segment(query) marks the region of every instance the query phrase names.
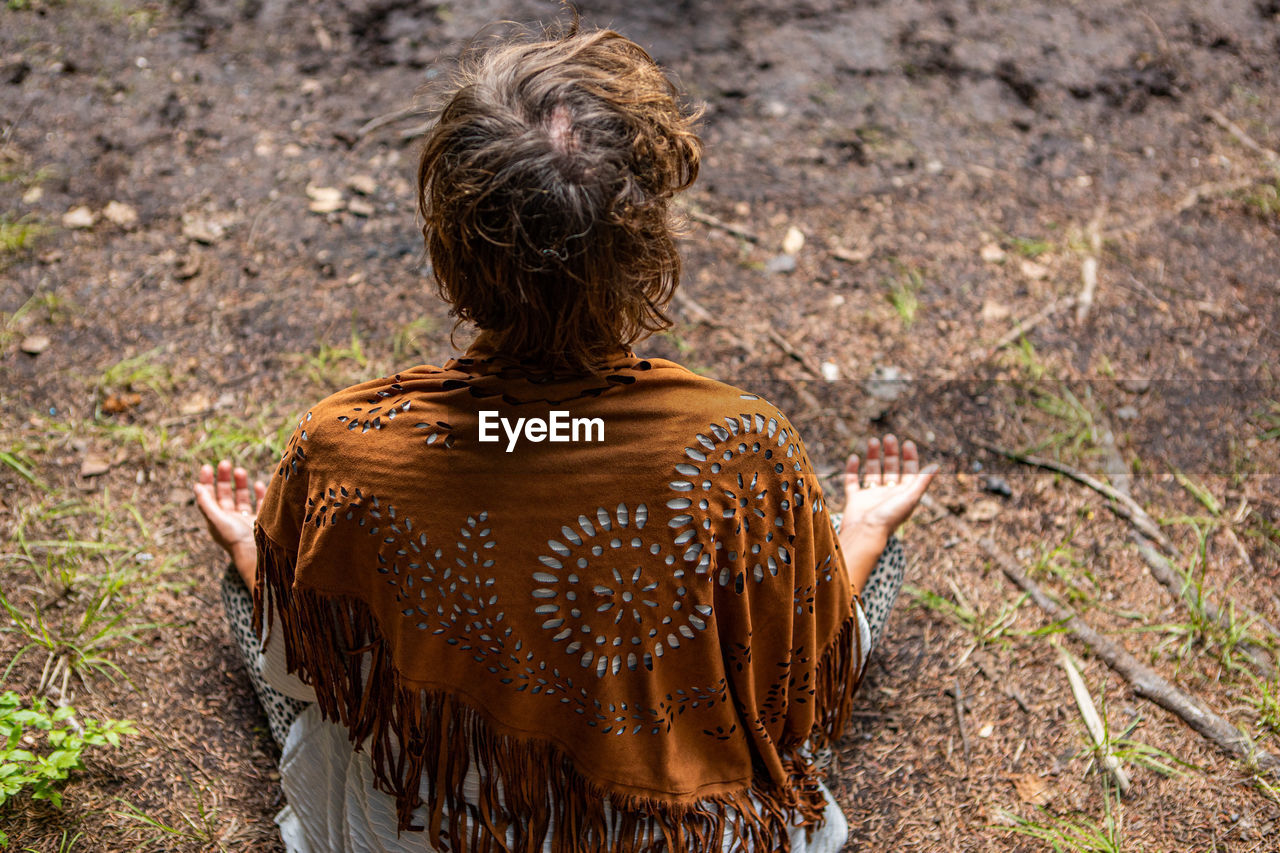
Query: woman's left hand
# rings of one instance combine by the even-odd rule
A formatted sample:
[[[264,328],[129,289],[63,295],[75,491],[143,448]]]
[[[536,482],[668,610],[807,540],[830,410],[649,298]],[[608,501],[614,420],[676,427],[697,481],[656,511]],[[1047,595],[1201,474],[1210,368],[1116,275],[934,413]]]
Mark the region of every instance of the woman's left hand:
[[[216,543],[228,552],[245,583],[251,590],[255,582],[256,566],[256,546],[254,538],[255,504],[261,501],[267,487],[262,481],[255,482],[251,493],[247,473],[244,468],[233,468],[229,460],[221,460],[216,469],[208,464],[202,466],[194,489],[197,504],[206,519],[211,536]]]

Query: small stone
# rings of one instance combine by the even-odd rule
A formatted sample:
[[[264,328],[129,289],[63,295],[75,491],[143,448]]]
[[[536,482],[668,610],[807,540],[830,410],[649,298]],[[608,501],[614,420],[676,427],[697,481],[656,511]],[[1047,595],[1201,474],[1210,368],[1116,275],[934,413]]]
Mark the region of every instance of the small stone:
[[[805,235],[797,228],[793,226],[788,229],[781,245],[782,253],[789,255],[797,255],[802,249],[805,244]]]
[[[944,164],[939,159],[932,159],[927,162],[925,167],[927,172],[934,175],[939,174],[944,170]]]
[[[1151,380],[1144,378],[1130,378],[1119,380],[1120,387],[1131,393],[1138,394],[1144,393],[1150,388]]]
[[[183,222],[182,233],[187,239],[204,244],[215,244],[225,236],[225,228],[219,223],[197,213],[183,214]]]
[[[301,156],[303,152],[303,149],[295,143],[286,143],[281,150],[282,156],[290,158],[295,158]]]
[[[347,179],[347,183],[350,188],[361,195],[370,196],[374,195],[377,191],[378,186],[374,178],[367,174],[356,174],[351,176]]]
[[[112,200],[106,205],[102,212],[103,217],[110,222],[122,228],[130,228],[137,224],[138,216],[135,208],[128,204]]]
[[[32,334],[23,339],[20,345],[21,350],[25,353],[34,356],[41,354],[51,345],[51,340],[48,335],[40,334]]]
[[[109,458],[102,454],[95,451],[90,451],[83,457],[80,468],[80,473],[83,478],[90,478],[104,474],[110,470],[111,466],[111,462]]]
[[[981,738],[987,738],[991,737],[995,728],[993,723],[987,723],[980,728],[977,735]]]
[[[766,272],[773,274],[787,274],[795,271],[797,267],[797,262],[794,255],[786,254],[781,254],[772,258],[766,263],[765,268]]]
[[[1007,318],[1011,315],[1011,309],[1004,303],[993,300],[988,300],[984,302],[981,312],[981,316],[984,321],[994,322],[1003,320]]]
[[[1049,269],[1045,266],[1029,259],[1023,259],[1020,264],[1020,269],[1024,275],[1033,280],[1042,280],[1048,277],[1049,273]]]
[[[980,257],[984,262],[993,263],[1002,263],[1006,258],[1006,254],[997,243],[988,243],[981,248],[980,253]]]
[[[838,365],[830,361],[823,361],[820,366],[820,371],[824,379],[828,381],[837,381],[840,377],[840,371]]]
[[[22,197],[22,201],[26,204],[31,205],[36,203],[43,197],[43,188],[37,185],[26,190]]]
[[[353,199],[347,205],[347,209],[353,214],[363,217],[368,217],[373,216],[376,211],[375,207],[367,201],[360,199]]]
[[[1000,495],[1006,497],[1011,497],[1013,492],[1007,481],[1000,477],[993,475],[988,475],[983,478],[983,487],[985,491]]]
[[[1140,417],[1138,410],[1132,406],[1126,405],[1115,410],[1115,417],[1121,420],[1130,421],[1136,420]]]
[[[309,210],[314,213],[321,214],[333,213],[341,210],[347,205],[340,190],[334,187],[321,187],[308,184],[306,188],[306,194],[312,200],[309,206]]]
[[[86,206],[81,205],[70,209],[63,215],[61,221],[63,226],[67,228],[80,229],[86,229],[90,228],[94,225],[96,218],[92,211]]]

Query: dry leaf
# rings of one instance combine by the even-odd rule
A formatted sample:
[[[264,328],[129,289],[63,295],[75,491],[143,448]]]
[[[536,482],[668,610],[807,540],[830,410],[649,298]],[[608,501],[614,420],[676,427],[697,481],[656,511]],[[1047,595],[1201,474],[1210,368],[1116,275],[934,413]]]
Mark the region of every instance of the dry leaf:
[[[342,210],[346,204],[341,191],[333,187],[320,187],[308,184],[306,188],[306,194],[312,201],[308,208],[312,213],[325,214]]]
[[[982,306],[981,316],[984,321],[999,321],[1008,318],[1011,314],[1011,310],[1006,304],[993,300],[986,300]]]
[[[136,209],[130,205],[113,200],[106,205],[102,212],[103,217],[113,224],[123,228],[129,228],[136,225],[138,219]]]
[[[109,471],[112,464],[109,458],[99,452],[93,451],[89,451],[84,457],[81,462],[80,473],[82,477],[88,478],[101,475]]]
[[[102,412],[108,414],[116,414],[124,412],[141,404],[142,398],[139,393],[127,392],[129,393],[113,394],[107,396],[102,405]]]
[[[61,221],[63,226],[67,228],[80,229],[84,229],[91,228],[94,224],[96,218],[92,211],[86,206],[77,206],[67,211],[62,217]]]
[[[1011,774],[1010,779],[1015,788],[1017,795],[1023,802],[1038,806],[1046,806],[1052,799],[1052,793],[1049,782],[1033,773]]]
[[[47,335],[41,334],[34,334],[27,337],[21,342],[20,347],[22,351],[30,355],[38,355],[46,350],[51,345],[51,340]]]
[[[1006,257],[1006,253],[996,243],[988,243],[981,248],[980,252],[980,256],[983,261],[990,263],[1000,263],[1004,261]]]
[[[1049,271],[1047,267],[1043,265],[1030,260],[1023,260],[1020,265],[1021,273],[1034,280],[1042,280],[1048,277]]]
[[[377,184],[374,178],[366,174],[357,174],[350,176],[347,180],[347,185],[356,192],[362,195],[371,196],[377,192]]]

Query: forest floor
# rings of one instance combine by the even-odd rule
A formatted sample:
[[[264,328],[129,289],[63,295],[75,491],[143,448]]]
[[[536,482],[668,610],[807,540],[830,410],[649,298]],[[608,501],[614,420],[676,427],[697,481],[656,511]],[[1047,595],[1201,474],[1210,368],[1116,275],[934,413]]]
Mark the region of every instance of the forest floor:
[[[1241,742],[1280,753],[1280,688],[1276,676],[1280,596],[1280,6],[1273,0],[1197,2],[882,0],[583,0],[585,22],[615,27],[648,47],[706,107],[704,173],[683,204],[691,223],[675,326],[638,348],[768,396],[793,418],[825,477],[873,433],[913,437],[944,470],[907,531],[911,573],[830,772],[856,849],[940,850],[1280,851],[1280,778],[1219,748],[1146,698],[1009,581],[997,551],[1109,641],[1226,720]],[[333,389],[404,366],[449,358],[451,321],[427,280],[413,208],[420,95],[476,37],[517,23],[565,20],[550,0],[415,3],[408,0],[9,0],[0,10],[0,532],[0,689],[74,704],[80,720],[134,720],[119,746],[88,746],[57,807],[19,792],[0,811],[12,851],[278,850],[276,751],[222,620],[216,582],[224,568],[189,497],[197,465],[225,455],[265,475],[301,411]],[[983,443],[1059,461],[1129,495],[1151,519],[1175,579],[1173,591],[1155,582],[1127,521],[1096,488],[1001,456]],[[1072,653],[1133,786],[1119,797],[1099,767],[1058,650]]]

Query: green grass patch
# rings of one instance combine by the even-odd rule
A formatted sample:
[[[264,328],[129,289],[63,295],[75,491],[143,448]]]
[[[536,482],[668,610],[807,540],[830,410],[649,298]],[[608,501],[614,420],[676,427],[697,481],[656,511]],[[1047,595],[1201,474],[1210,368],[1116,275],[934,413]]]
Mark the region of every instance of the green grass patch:
[[[924,288],[924,274],[917,268],[903,266],[896,277],[887,281],[888,292],[886,296],[897,314],[905,330],[914,323],[920,307],[919,294]]]
[[[1033,260],[1052,251],[1054,246],[1051,242],[1037,239],[1008,236],[1008,243],[1011,250],[1020,255]]]
[[[31,247],[38,239],[53,230],[49,227],[29,217],[14,219],[7,215],[0,215],[0,258],[7,254],[15,254]]]
[[[1259,185],[1249,190],[1244,194],[1243,199],[1246,208],[1255,215],[1264,219],[1272,219],[1280,217],[1280,178],[1275,181]]]

